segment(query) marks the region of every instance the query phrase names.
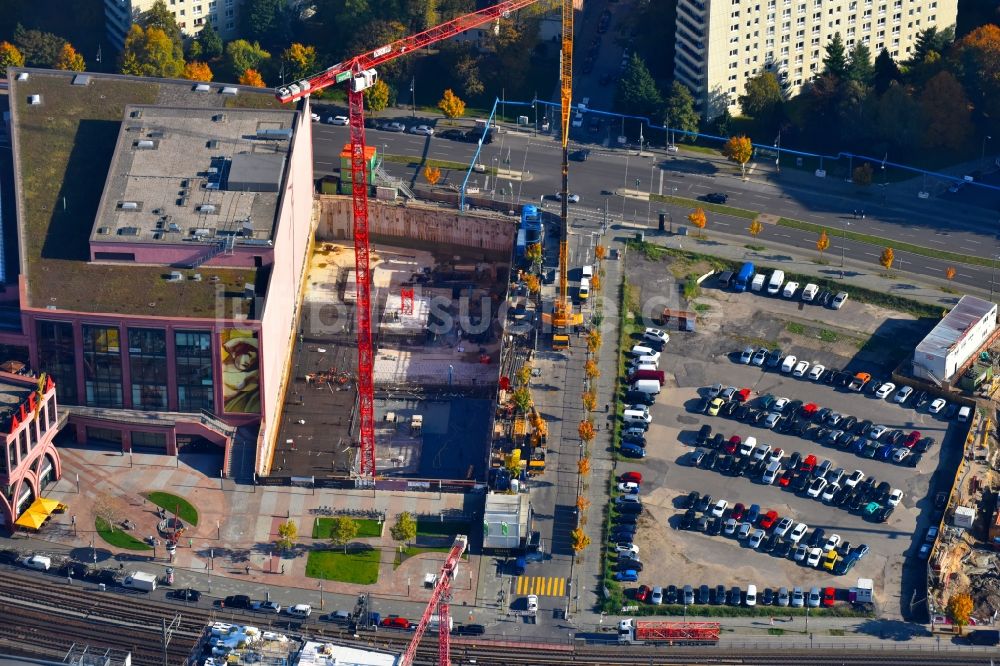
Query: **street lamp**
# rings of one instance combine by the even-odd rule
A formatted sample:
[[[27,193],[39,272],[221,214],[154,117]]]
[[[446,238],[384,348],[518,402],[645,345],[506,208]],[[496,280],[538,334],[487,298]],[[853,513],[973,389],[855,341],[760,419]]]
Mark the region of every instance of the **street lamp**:
[[[841,270],[845,267],[846,241],[846,226],[850,226],[850,222],[842,219],[842,257]]]
[[[984,166],[985,156],[985,150],[986,142],[993,138],[989,135],[985,135],[982,142],[981,153],[981,157],[980,166],[981,170]]]
[[[415,117],[415,77],[411,77],[410,89],[411,95],[411,117]]]

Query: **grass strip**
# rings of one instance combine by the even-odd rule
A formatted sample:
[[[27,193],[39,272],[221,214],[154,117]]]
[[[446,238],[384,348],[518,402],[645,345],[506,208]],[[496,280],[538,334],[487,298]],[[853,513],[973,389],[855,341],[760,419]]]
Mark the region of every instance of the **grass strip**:
[[[309,552],[306,567],[306,577],[317,578],[367,585],[377,583],[379,575],[380,550],[367,548],[345,553],[341,550],[313,550]]]
[[[395,556],[393,566],[394,571],[408,559],[417,555],[428,552],[440,552],[447,553],[451,551],[451,546],[431,547],[409,546],[400,551],[397,547],[395,551]],[[462,555],[462,560],[468,560],[468,551]]]
[[[468,164],[446,160],[430,159],[421,159],[413,156],[384,154],[383,157],[385,161],[403,164],[416,167],[422,165],[441,169],[450,170],[466,171],[469,168]],[[497,170],[492,167],[486,167],[486,172],[477,172],[475,173],[495,174]]]
[[[354,518],[353,521],[358,529],[356,538],[369,538],[380,537],[382,533],[381,525],[377,520],[371,519]],[[318,539],[329,539],[331,534],[336,517],[319,517],[315,519],[312,532],[312,537]]]
[[[845,237],[855,241],[882,247],[891,247],[896,253],[900,251],[962,264],[967,264],[990,267],[994,264],[990,258],[971,256],[953,252],[939,250],[867,234],[850,231],[840,230],[834,233],[828,225],[821,225],[788,218],[781,217],[778,222],[779,226],[783,226],[811,232],[818,234],[825,230],[831,235],[841,238]]]
[[[760,213],[756,211],[732,207],[730,206],[705,202],[690,198],[671,195],[666,195],[652,194],[649,198],[653,201],[682,206],[699,207],[708,211],[751,220],[757,217]]]
[[[169,513],[178,515],[182,521],[191,526],[198,526],[199,515],[197,510],[191,503],[184,499],[171,493],[159,491],[144,493],[147,500],[162,508]]]
[[[112,527],[104,518],[98,517],[95,520],[95,528],[99,536],[108,544],[115,547],[129,550],[142,551],[152,550],[152,547],[143,541],[134,537],[127,532],[120,529],[112,529]]]
[[[442,522],[438,520],[428,519],[417,519],[417,536],[444,537],[454,536],[460,534],[469,534],[470,527],[468,521],[446,521]]]

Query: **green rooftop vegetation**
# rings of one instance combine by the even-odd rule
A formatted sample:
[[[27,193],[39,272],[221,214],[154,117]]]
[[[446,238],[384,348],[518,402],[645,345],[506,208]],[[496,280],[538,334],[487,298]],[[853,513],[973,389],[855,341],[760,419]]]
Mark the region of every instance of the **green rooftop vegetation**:
[[[12,104],[16,104],[19,170],[23,199],[22,252],[28,286],[28,304],[32,307],[159,316],[231,317],[236,304],[242,306],[243,286],[255,284],[255,270],[205,268],[180,272],[187,278],[197,271],[206,278],[202,281],[167,282],[165,278],[173,269],[152,266],[89,264],[89,240],[111,162],[126,104],[156,104],[162,87],[178,84],[93,78],[87,86],[73,86],[71,75],[31,73],[28,81],[12,82]],[[28,105],[28,95],[41,95],[41,105]]]

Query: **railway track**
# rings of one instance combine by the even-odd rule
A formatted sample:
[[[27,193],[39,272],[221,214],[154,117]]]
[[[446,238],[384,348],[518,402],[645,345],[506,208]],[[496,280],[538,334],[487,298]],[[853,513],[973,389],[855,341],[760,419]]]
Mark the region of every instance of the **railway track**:
[[[163,662],[161,647],[161,623],[181,616],[167,651],[167,664],[183,665],[207,624],[219,619],[250,623],[263,627],[271,624],[271,617],[235,617],[202,608],[177,606],[147,599],[144,595],[125,595],[112,592],[96,592],[92,585],[40,583],[38,576],[7,571],[0,579],[0,613],[5,629],[0,634],[0,650],[17,655],[61,658],[73,644],[132,651],[133,663],[139,666],[160,666]],[[845,649],[840,650],[748,649],[729,647],[598,646],[582,644],[531,644],[455,637],[452,641],[452,660],[455,666],[475,660],[476,666],[558,666],[565,663],[586,666],[798,666],[804,664],[819,666],[934,666],[946,664],[957,666],[987,666],[999,656],[997,652],[912,651]],[[306,633],[336,643],[401,652],[410,640],[410,634],[384,631],[353,639],[344,634],[329,635],[331,627],[319,624],[307,627]],[[419,649],[416,664],[437,665],[437,638],[429,633]]]

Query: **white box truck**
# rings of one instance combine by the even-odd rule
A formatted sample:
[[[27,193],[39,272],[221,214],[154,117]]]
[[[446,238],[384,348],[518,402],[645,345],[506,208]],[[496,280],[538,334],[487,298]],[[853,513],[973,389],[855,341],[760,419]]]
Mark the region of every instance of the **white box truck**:
[[[157,585],[157,577],[153,574],[142,572],[131,572],[126,577],[123,582],[124,587],[150,592],[156,589]]]

